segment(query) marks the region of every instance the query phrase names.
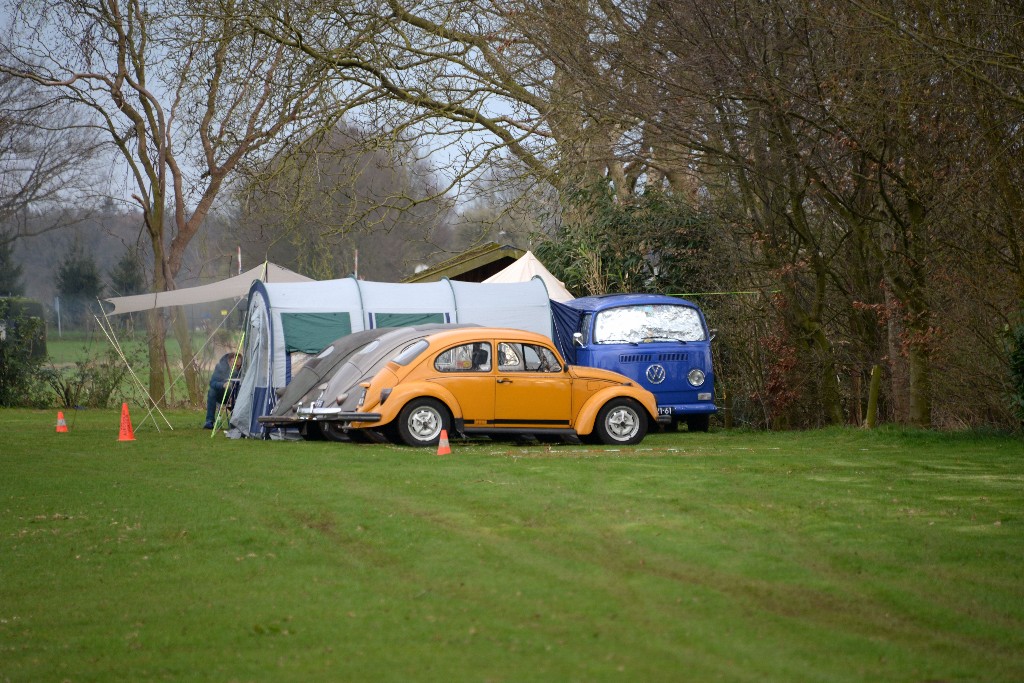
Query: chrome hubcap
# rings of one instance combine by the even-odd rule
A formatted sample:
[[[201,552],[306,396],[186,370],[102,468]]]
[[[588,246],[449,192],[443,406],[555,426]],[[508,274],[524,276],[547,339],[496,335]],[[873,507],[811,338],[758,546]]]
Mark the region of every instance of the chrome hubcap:
[[[617,407],[609,413],[606,419],[607,430],[610,435],[617,440],[625,441],[635,436],[639,428],[639,422],[637,414],[633,411],[625,407]]]
[[[437,411],[427,407],[422,407],[415,410],[410,416],[408,422],[409,431],[418,439],[424,441],[428,441],[438,436],[441,430],[441,418]]]

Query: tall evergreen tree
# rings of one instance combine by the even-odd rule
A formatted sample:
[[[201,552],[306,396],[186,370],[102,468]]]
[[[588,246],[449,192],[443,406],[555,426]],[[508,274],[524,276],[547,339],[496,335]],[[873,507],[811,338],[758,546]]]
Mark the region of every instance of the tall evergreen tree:
[[[88,320],[88,314],[104,291],[100,273],[92,253],[87,251],[76,241],[59,265],[57,277],[57,288],[61,301],[62,316],[69,325],[80,324]]]
[[[109,292],[115,296],[128,296],[143,293],[146,289],[146,281],[138,251],[134,249],[126,249],[119,261],[108,272]],[[125,316],[115,316],[118,328],[128,331],[133,330],[136,322],[132,313]]]
[[[8,240],[5,234],[0,233],[0,296],[20,296],[24,294],[24,284],[22,280],[22,265],[15,262],[13,254],[13,241]]]
[[[131,249],[126,249],[120,260],[108,273],[110,293],[117,296],[128,296],[144,292],[146,283],[138,253]]]

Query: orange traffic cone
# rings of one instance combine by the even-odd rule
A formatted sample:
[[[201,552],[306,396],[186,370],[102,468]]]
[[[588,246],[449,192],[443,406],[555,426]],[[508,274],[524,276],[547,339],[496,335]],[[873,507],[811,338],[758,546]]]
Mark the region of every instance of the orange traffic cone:
[[[58,411],[56,429],[56,433],[64,433],[68,432],[68,430],[64,416],[62,411]]]
[[[446,430],[442,429],[440,435],[437,453],[438,456],[446,455],[451,453],[447,432]]]
[[[119,441],[135,441],[134,434],[127,403],[123,403],[122,408]]]

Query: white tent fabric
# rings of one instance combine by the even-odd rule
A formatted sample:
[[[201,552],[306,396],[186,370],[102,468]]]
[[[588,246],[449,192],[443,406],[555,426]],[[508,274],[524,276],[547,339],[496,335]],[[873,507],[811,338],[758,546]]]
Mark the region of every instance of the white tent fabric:
[[[399,284],[361,281],[353,278],[305,283],[273,283],[253,282],[249,296],[249,311],[241,386],[230,423],[245,436],[263,436],[264,428],[257,419],[274,411],[277,389],[285,388],[298,368],[293,366],[305,353],[317,353],[337,338],[363,330],[381,327],[401,327],[426,323],[471,323],[528,330],[551,336],[552,326],[549,296],[544,281],[538,277],[524,282],[502,283],[464,283],[445,279],[438,282]]]
[[[554,276],[532,252],[528,251],[523,256],[507,267],[484,281],[486,283],[498,283],[521,282],[527,281],[535,277],[541,278],[547,287],[549,298],[555,301],[564,302],[575,298],[565,287],[563,283]]]
[[[311,282],[309,278],[272,263],[266,263],[227,279],[210,284],[164,292],[109,298],[103,300],[113,306],[113,310],[108,310],[107,315],[123,314],[165,307],[205,303],[246,296],[254,280],[279,283],[290,282]]]

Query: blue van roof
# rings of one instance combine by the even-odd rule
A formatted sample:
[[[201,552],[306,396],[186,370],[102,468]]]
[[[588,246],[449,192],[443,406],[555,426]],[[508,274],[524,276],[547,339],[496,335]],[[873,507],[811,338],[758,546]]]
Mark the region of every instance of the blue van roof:
[[[695,308],[699,308],[696,304],[681,298],[657,294],[608,294],[578,298],[563,303],[579,311],[596,312],[617,307],[631,305],[666,304],[671,305],[685,305]]]

